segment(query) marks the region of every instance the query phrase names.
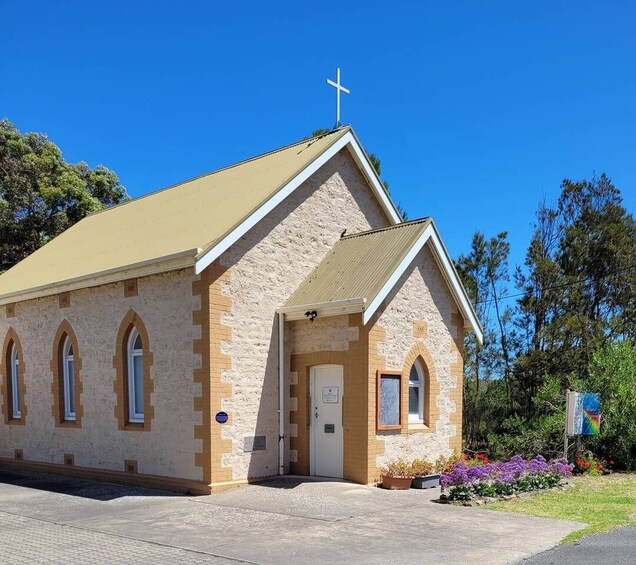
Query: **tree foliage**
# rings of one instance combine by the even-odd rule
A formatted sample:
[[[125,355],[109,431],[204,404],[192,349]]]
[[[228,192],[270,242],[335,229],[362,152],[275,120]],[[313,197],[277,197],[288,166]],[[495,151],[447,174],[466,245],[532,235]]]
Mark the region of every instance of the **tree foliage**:
[[[636,471],[636,427],[634,420],[636,413],[636,346],[629,340],[608,344],[594,354],[590,367],[590,376],[588,382],[589,389],[600,392],[602,412],[601,428],[602,434],[589,440],[590,444],[598,454],[609,460],[614,460],[621,467]]]
[[[457,260],[458,271],[485,327],[485,343],[480,347],[471,336],[467,338],[465,352],[465,439],[469,448],[488,448],[502,456],[520,452],[526,455],[558,453],[562,445],[565,392],[568,388],[600,392],[602,387],[612,391],[610,384],[599,381],[599,351],[606,365],[615,344],[632,343],[636,337],[636,224],[632,215],[623,208],[620,192],[605,174],[586,181],[562,181],[560,198],[554,206],[540,204],[524,265],[514,271],[514,281],[519,293],[515,305],[507,301],[508,249],[504,233],[488,240],[479,231],[474,236],[470,252]],[[617,442],[609,420],[602,428],[602,436],[592,441],[601,451]],[[623,449],[621,455],[636,464],[636,454]],[[636,416],[636,406],[630,406],[632,421]],[[604,401],[604,410],[612,411],[611,404]],[[619,379],[606,371],[606,379]]]
[[[456,267],[463,281],[468,294],[484,327],[484,345],[478,343],[474,335],[467,336],[465,344],[465,372],[464,391],[465,433],[472,447],[479,448],[485,445],[488,432],[488,422],[491,408],[497,409],[484,394],[494,379],[501,377],[503,386],[497,393],[505,395],[503,405],[509,408],[512,402],[510,386],[511,362],[510,343],[511,337],[509,329],[511,318],[511,311],[503,302],[506,298],[509,279],[508,266],[509,245],[505,231],[487,240],[482,232],[477,231],[473,236],[470,252],[459,257],[456,263]]]
[[[89,214],[127,199],[125,188],[120,183],[116,174],[102,165],[91,168],[84,162],[72,164],[65,161],[59,148],[40,133],[21,134],[10,121],[3,119],[0,123],[0,271],[6,270],[72,225]]]

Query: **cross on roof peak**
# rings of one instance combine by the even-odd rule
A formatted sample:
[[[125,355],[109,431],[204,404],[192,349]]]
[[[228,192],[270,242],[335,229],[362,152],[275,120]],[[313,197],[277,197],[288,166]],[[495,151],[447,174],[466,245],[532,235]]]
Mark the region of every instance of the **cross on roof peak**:
[[[337,75],[336,82],[329,79],[326,80],[327,84],[336,88],[336,100],[337,98],[336,107],[336,122],[333,129],[335,129],[341,126],[342,124],[340,120],[340,95],[341,91],[347,94],[350,94],[350,90],[344,87],[340,83],[340,68],[337,68],[336,75]]]

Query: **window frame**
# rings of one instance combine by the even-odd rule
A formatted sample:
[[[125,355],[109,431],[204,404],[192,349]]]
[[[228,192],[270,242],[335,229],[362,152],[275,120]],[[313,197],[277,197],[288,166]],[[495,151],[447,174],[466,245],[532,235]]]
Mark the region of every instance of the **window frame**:
[[[73,344],[70,336],[66,333],[62,348],[62,380],[64,411],[64,421],[76,421],[77,415],[77,393],[75,385],[75,352],[73,349]],[[69,361],[72,362],[72,370],[69,370]],[[72,389],[73,405],[71,407],[71,391]],[[72,350],[72,354],[68,352]]]
[[[426,424],[424,406],[425,406],[426,380],[424,370],[419,360],[417,358],[414,363],[413,363],[409,372],[409,392],[408,415],[408,424]],[[413,387],[419,389],[418,400],[418,415],[411,414],[410,407],[410,392]],[[411,379],[411,374],[414,367],[419,380],[417,384],[413,385]]]
[[[18,348],[14,340],[10,342],[8,358],[9,360],[9,368],[11,387],[11,419],[18,420],[22,419],[21,393],[20,378],[20,364]]]
[[[402,405],[403,375],[401,371],[383,370],[377,370],[376,375],[376,429],[380,431],[393,430],[401,430],[403,426],[402,419]],[[398,424],[382,424],[380,411],[381,409],[381,383],[383,378],[393,379],[398,381],[399,385],[398,396]]]
[[[137,328],[134,325],[130,330],[127,342],[127,384],[128,406],[128,422],[132,424],[144,424],[145,420],[144,371],[144,349],[143,338]],[[135,379],[136,375],[135,370],[135,357],[141,357],[142,363],[140,380],[142,388],[141,392],[142,404],[142,412],[136,412],[135,400],[137,391]],[[141,349],[135,348],[135,343],[138,338],[141,340]]]

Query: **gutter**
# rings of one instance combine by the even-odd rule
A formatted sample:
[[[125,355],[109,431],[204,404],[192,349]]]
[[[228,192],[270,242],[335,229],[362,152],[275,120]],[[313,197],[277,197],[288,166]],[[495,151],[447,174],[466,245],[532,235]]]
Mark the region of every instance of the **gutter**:
[[[130,278],[147,276],[184,268],[195,266],[195,256],[199,249],[195,248],[127,265],[120,266],[105,270],[45,284],[0,295],[0,305],[53,295],[62,292],[77,290],[121,281]]]

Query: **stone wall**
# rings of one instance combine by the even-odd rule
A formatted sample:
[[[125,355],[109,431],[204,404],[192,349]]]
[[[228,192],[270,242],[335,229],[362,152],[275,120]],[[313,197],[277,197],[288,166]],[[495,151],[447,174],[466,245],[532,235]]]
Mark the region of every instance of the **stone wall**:
[[[377,450],[376,463],[380,467],[392,459],[400,457],[410,459],[421,457],[434,461],[441,455],[448,455],[455,449],[461,448],[461,420],[462,362],[460,349],[463,338],[463,322],[457,312],[457,307],[430,249],[427,245],[405,272],[385,301],[385,307],[374,326],[382,331],[381,337],[374,346],[375,363],[385,366],[375,368],[402,371],[402,430],[377,432],[377,439],[384,442],[384,449]],[[427,392],[429,421],[424,424],[408,424],[408,378],[411,365],[419,356],[428,370],[430,383]]]
[[[223,371],[221,380],[232,385],[232,394],[222,399],[222,405],[230,414],[232,424],[223,426],[222,437],[232,441],[232,450],[222,455],[223,466],[231,469],[234,480],[277,474],[278,468],[278,333],[275,313],[331,249],[345,228],[349,234],[389,225],[388,220],[347,150],[343,149],[221,257],[220,263],[231,270],[227,293],[231,298],[231,311],[223,316],[223,323],[232,328],[232,337],[222,344],[222,352],[231,357],[231,368]],[[265,450],[245,451],[252,437],[265,436]],[[299,333],[297,340],[304,339]]]
[[[182,270],[140,279],[126,290],[124,283],[110,284],[15,304],[13,317],[8,317],[5,307],[0,310],[0,336],[5,336],[11,327],[20,339],[24,357],[25,403],[28,408],[24,427],[0,423],[0,457],[13,459],[16,448],[22,450],[25,461],[64,464],[64,454],[71,455],[75,466],[124,472],[124,460],[136,462],[136,473],[196,480],[203,479],[201,469],[194,465],[194,453],[201,450],[201,441],[194,438],[193,430],[201,415],[193,413],[193,400],[200,392],[200,385],[193,383],[193,372],[200,360],[193,353],[194,330],[191,311],[199,307],[199,297],[192,297],[193,271]],[[115,409],[117,398],[114,386],[116,375],[113,360],[116,350],[116,338],[121,322],[132,311],[142,320],[147,332],[152,361],[150,376],[154,388],[150,396],[153,415],[149,431],[120,430]],[[56,331],[65,320],[76,336],[81,362],[80,372],[82,417],[80,427],[56,426],[54,415],[53,372],[51,367]]]

